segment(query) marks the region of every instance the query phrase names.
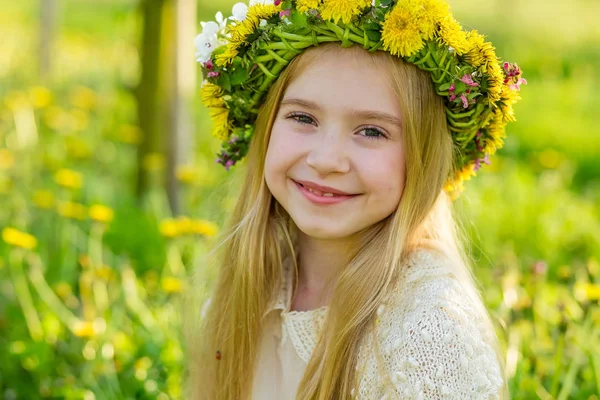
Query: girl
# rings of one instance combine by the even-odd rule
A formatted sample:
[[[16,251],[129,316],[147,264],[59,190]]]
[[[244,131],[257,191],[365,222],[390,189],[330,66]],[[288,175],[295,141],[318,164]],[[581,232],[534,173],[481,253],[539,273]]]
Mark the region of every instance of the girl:
[[[247,154],[245,176],[239,197],[217,253],[218,277],[210,300],[201,307],[192,307],[188,320],[189,372],[187,387],[192,399],[508,399],[503,359],[494,328],[477,287],[452,212],[452,201],[462,189],[462,181],[470,177],[502,143],[503,127],[510,120],[519,85],[524,82],[516,64],[499,64],[491,46],[476,32],[464,33],[442,0],[365,1],[361,0],[296,1],[235,4],[232,18],[204,24],[196,43],[205,78],[202,95],[214,121],[214,133],[225,141],[218,160],[228,169]]]

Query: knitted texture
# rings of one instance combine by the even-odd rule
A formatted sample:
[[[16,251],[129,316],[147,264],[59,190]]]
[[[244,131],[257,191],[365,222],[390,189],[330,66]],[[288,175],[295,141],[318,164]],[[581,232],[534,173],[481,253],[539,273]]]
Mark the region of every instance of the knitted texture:
[[[360,345],[358,366],[359,386],[354,389],[354,399],[407,399],[414,400],[437,399],[459,400],[471,399],[484,400],[499,399],[499,392],[503,382],[499,365],[491,345],[494,334],[485,329],[481,317],[470,304],[470,300],[452,273],[445,260],[432,251],[417,250],[403,266],[404,271],[387,301],[378,310],[378,320],[375,340],[368,334]],[[290,339],[300,358],[307,363],[316,345],[319,333],[327,313],[327,307],[306,311],[286,312],[286,299],[290,299],[291,273],[287,264],[281,294],[273,309],[281,308],[283,341]],[[377,363],[376,350],[381,353],[383,364]]]

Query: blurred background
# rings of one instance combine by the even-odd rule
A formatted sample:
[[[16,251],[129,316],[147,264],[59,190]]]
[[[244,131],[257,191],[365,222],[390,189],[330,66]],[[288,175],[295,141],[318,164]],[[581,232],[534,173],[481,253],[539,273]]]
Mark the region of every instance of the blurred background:
[[[194,57],[193,39],[201,30],[199,21],[214,20],[217,10],[229,17],[233,0],[3,0],[0,10],[0,258],[0,399],[181,399],[186,350],[182,334],[181,301],[190,285],[188,278],[196,267],[206,277],[194,291],[207,292],[215,272],[199,261],[215,242],[215,236],[235,201],[241,167],[228,172],[214,161],[220,143],[210,136],[208,114],[198,100],[200,79]],[[504,345],[511,392],[514,399],[598,399],[600,388],[600,28],[600,2],[593,0],[449,0],[456,17],[465,27],[478,29],[494,43],[501,59],[519,63],[529,84],[521,88],[523,99],[516,107],[517,122],[509,125],[505,147],[469,182],[457,204],[473,242],[477,276]]]

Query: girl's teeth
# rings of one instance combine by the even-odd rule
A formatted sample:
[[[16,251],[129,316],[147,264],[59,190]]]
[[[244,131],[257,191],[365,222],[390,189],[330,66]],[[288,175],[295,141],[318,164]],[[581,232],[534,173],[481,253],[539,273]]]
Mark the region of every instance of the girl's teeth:
[[[328,197],[332,197],[335,196],[331,193],[324,193],[317,190],[313,190],[312,188],[306,188],[311,192],[317,194],[321,196]]]

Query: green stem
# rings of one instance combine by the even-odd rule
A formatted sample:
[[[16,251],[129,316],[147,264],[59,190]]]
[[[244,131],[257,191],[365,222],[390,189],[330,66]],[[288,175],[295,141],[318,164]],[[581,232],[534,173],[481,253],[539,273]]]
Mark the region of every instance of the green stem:
[[[41,322],[35,308],[33,300],[29,291],[28,286],[22,266],[22,258],[21,249],[12,249],[9,262],[11,275],[18,300],[22,309],[31,338],[35,341],[39,341],[43,339],[44,334]]]
[[[152,313],[138,295],[136,277],[134,270],[129,266],[123,268],[121,275],[122,275],[122,283],[126,304],[131,311],[135,314],[146,328],[152,333],[156,335],[159,342],[162,342],[164,338],[159,325]]]
[[[61,301],[50,287],[46,281],[43,272],[42,263],[38,255],[32,255],[28,258],[29,268],[29,278],[40,297],[45,303],[69,329],[73,330],[79,320]]]

